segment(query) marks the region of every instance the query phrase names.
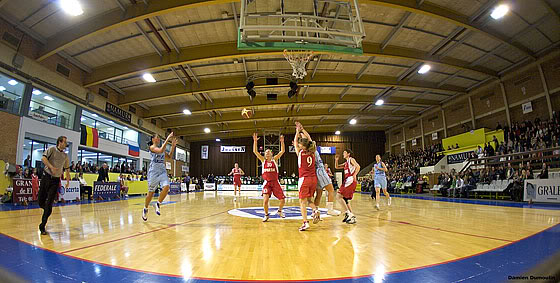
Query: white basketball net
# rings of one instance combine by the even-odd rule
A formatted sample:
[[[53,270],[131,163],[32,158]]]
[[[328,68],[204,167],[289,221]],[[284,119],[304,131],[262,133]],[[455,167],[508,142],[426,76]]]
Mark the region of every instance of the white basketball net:
[[[292,75],[297,79],[303,79],[307,74],[306,69],[306,65],[313,56],[313,51],[305,50],[284,50],[284,56],[288,62],[289,62],[293,69]]]

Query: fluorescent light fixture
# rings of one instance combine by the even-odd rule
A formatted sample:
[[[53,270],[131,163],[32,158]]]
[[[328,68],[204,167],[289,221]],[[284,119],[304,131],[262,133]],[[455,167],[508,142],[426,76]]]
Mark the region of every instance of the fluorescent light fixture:
[[[216,137],[216,142],[221,142],[221,139],[217,138]]]
[[[83,117],[81,117],[81,121],[84,121],[87,120]]]
[[[341,132],[337,130],[336,132],[335,130],[335,135],[340,135]]]
[[[494,19],[497,20],[503,17],[507,14],[509,10],[509,6],[504,4],[503,4],[494,8],[490,16]]]
[[[431,66],[426,64],[425,64],[423,65],[422,65],[420,69],[418,71],[419,74],[424,74],[428,72],[429,70],[430,72]]]
[[[109,123],[113,124],[114,122],[113,121],[109,121]]]
[[[129,128],[125,126],[124,125],[124,129],[128,130]]]
[[[204,131],[205,133],[209,133],[212,131],[208,128],[205,128]]]
[[[357,120],[356,119],[352,119],[348,122],[352,125],[353,125],[357,123]]]
[[[93,117],[98,117],[98,115],[96,114],[92,114]]]
[[[147,73],[143,74],[142,78],[147,82],[153,83],[157,81],[155,79],[150,73]]]
[[[43,94],[42,93],[40,90],[36,89],[35,88],[32,92],[32,94],[37,95]]]
[[[0,91],[4,91],[7,89],[3,86],[0,86]]]
[[[378,99],[375,103],[375,105],[379,106],[384,104],[384,100],[380,99]]]
[[[60,5],[63,11],[72,16],[78,16],[84,13],[80,3],[76,0],[60,0]]]
[[[186,109],[184,109],[183,112],[183,114],[187,115],[191,115],[192,113],[190,110]]]
[[[53,98],[47,95],[43,97],[45,100],[51,101],[55,100]]]
[[[18,84],[18,82],[17,81],[12,79],[13,80],[8,81],[8,85],[9,84],[12,86],[14,86]]]

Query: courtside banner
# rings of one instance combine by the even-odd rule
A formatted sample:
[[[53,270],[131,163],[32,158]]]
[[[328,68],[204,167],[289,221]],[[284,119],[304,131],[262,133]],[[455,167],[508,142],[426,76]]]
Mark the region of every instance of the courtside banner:
[[[533,179],[531,180],[525,180],[524,193],[524,201],[528,201],[530,200],[538,202],[543,202],[560,203],[560,180],[556,179]]]
[[[169,190],[171,194],[179,194],[181,191],[181,183],[170,183],[170,188]]]
[[[59,201],[63,199],[66,200],[73,200],[80,199],[80,182],[78,181],[70,181],[69,184],[68,188],[65,187],[66,183],[66,180],[62,180],[61,183],[61,187],[59,188],[58,195],[58,199]]]
[[[12,193],[13,203],[23,203],[26,199],[28,202],[33,201],[32,186],[32,180],[30,179],[13,179],[13,191]]]
[[[320,147],[322,146],[318,147],[318,150],[320,154],[332,155],[336,154],[336,147]]]
[[[239,152],[245,152],[245,146],[221,146],[221,151],[222,153]]]
[[[447,155],[447,158],[448,164],[452,164],[461,163],[468,159],[471,155],[472,155],[473,151],[467,151],[469,152],[464,152],[455,154],[451,154]]]
[[[208,183],[204,182],[204,186],[203,190],[206,191],[212,190],[216,190],[216,184],[214,183]]]
[[[120,182],[94,182],[93,193],[93,197],[95,198],[99,197],[106,198],[113,198],[118,196],[120,192]]]

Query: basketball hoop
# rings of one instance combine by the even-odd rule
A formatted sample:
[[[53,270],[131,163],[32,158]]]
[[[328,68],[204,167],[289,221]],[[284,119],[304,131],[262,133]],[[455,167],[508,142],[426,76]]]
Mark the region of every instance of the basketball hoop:
[[[313,56],[313,51],[307,50],[287,50],[285,49],[283,53],[285,58],[289,62],[293,69],[292,76],[298,79],[303,79],[307,74],[306,69],[306,65]]]

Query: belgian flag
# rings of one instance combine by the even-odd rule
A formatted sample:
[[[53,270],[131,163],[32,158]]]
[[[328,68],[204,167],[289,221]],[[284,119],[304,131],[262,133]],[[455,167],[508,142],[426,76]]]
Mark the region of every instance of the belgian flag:
[[[83,145],[91,147],[98,148],[98,140],[99,138],[97,129],[93,128],[83,125],[81,125],[81,129],[80,144]]]

